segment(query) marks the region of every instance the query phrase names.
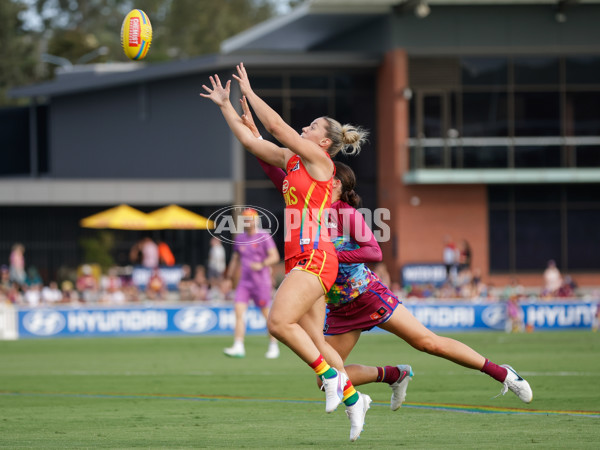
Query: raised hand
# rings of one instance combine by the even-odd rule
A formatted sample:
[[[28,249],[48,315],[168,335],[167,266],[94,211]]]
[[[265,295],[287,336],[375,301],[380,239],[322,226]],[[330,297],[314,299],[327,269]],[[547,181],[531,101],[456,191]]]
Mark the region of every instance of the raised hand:
[[[211,99],[213,102],[219,106],[222,106],[229,101],[231,80],[228,80],[224,88],[217,74],[213,75],[215,76],[210,76],[210,80],[212,85],[212,89],[205,85],[201,85],[208,94],[202,93],[198,94],[203,97]]]
[[[236,67],[238,75],[232,74],[233,78],[237,80],[239,84],[242,95],[246,96],[252,93],[252,89],[250,83],[246,70],[243,63],[239,63]]]
[[[242,108],[242,113],[241,118],[243,123],[246,127],[250,129],[255,137],[260,137],[257,126],[256,126],[251,112],[248,105],[247,100],[244,95],[240,100]]]

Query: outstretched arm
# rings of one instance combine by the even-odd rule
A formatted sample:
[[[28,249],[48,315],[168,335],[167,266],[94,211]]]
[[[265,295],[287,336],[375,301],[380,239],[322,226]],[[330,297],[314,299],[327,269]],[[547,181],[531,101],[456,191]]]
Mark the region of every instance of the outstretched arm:
[[[359,263],[378,262],[382,260],[382,254],[381,249],[371,230],[366,223],[361,213],[353,208],[344,208],[339,210],[340,219],[342,220],[344,231],[348,230],[349,236],[361,247],[355,250],[341,251],[337,252],[339,263]]]
[[[309,172],[312,176],[318,179],[329,179],[333,170],[333,164],[324,150],[314,143],[308,140],[304,139],[291,127],[265,102],[252,90],[246,70],[242,62],[237,67],[237,75],[232,75],[239,83],[242,94],[247,97],[257,116],[268,132],[276,138],[281,143],[293,152],[297,154],[301,157]]]
[[[259,158],[257,158],[258,162],[265,173],[270,179],[276,188],[280,191],[282,191],[283,181],[286,175],[285,171],[280,168],[271,165]],[[244,125],[250,129],[255,137],[260,139],[261,137],[252,115],[245,96],[244,95],[240,101],[243,113],[241,117]]]
[[[212,89],[205,85],[202,86],[207,93],[199,93],[202,97],[210,99],[219,107],[228,125],[240,143],[254,155],[268,163],[281,168],[285,167],[288,158],[286,149],[282,149],[270,142],[263,140],[257,139],[253,136],[252,131],[245,126],[242,120],[231,104],[229,97],[231,80],[228,80],[224,88],[217,74],[213,75],[210,78]]]

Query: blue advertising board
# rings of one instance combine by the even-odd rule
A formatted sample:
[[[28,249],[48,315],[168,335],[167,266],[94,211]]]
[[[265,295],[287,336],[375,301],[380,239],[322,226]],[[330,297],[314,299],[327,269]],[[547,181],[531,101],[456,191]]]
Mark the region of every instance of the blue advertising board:
[[[403,286],[418,285],[428,285],[430,284],[436,287],[443,285],[447,278],[447,269],[444,264],[436,263],[431,264],[407,264],[403,266],[401,271],[402,283]]]
[[[18,333],[19,338],[86,336],[132,336],[155,335],[206,335],[233,334],[235,319],[233,306],[218,306],[174,305],[170,306],[51,308],[17,309]],[[421,302],[404,304],[424,326],[436,331],[505,330],[506,324],[506,304],[500,302],[488,303]],[[544,302],[544,303],[523,303],[524,323],[536,329],[557,329],[588,328],[592,326],[597,306],[596,302]],[[247,310],[246,318],[248,335],[266,333],[266,322],[259,309],[252,307]]]

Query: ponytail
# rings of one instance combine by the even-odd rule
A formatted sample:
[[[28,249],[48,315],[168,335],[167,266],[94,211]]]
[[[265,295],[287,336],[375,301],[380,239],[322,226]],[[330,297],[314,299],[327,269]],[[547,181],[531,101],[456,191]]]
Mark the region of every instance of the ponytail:
[[[345,155],[350,155],[354,156],[359,154],[361,149],[362,144],[366,142],[369,132],[361,127],[348,124],[341,125],[339,122],[334,119],[328,117],[324,117],[328,124],[327,134],[326,137],[333,141],[327,152],[333,157],[341,151]]]

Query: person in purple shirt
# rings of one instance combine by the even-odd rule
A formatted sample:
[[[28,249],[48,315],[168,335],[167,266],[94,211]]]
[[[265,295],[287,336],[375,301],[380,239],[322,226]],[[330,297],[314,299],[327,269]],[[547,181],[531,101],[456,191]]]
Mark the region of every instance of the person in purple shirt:
[[[279,262],[280,258],[277,248],[271,236],[258,228],[259,215],[255,209],[248,208],[241,212],[245,227],[245,232],[236,236],[231,260],[225,277],[232,280],[239,268],[240,271],[239,281],[236,289],[234,305],[235,317],[234,343],[232,347],[225,348],[224,352],[226,356],[241,358],[245,356],[244,340],[246,329],[245,317],[250,299],[260,309],[266,320],[272,298],[272,280],[270,266]],[[277,340],[269,335],[270,341],[268,350],[265,356],[269,359],[279,358],[279,349]]]

